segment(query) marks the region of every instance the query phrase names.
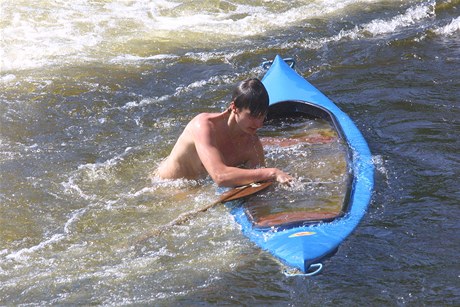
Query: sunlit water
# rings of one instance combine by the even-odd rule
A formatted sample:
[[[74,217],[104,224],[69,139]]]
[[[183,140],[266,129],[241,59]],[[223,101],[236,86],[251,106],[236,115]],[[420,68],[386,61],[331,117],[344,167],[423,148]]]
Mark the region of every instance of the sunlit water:
[[[26,304],[185,305],[211,304],[312,305],[454,305],[460,301],[458,260],[459,168],[460,6],[458,1],[150,1],[0,1],[0,303],[8,305]],[[183,213],[202,207],[219,196],[210,180],[164,182],[152,180],[151,173],[168,153],[187,122],[198,113],[225,110],[234,84],[244,78],[264,75],[259,63],[278,54],[297,59],[297,70],[349,114],[369,142],[377,170],[375,192],[368,214],[353,234],[326,264],[323,274],[313,278],[286,278],[278,261],[245,238],[225,206],[217,206],[160,236],[138,241],[150,231]],[[277,157],[280,149],[267,148],[267,162],[299,172]],[[305,148],[288,147],[288,153],[296,157],[305,153]],[[305,163],[315,163],[310,154]]]

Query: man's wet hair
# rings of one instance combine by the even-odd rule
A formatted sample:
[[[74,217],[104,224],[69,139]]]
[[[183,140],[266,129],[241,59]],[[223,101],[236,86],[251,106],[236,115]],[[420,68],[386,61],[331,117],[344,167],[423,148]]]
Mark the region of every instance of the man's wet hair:
[[[255,78],[251,78],[243,81],[239,83],[233,91],[232,100],[236,107],[239,109],[249,108],[251,116],[257,117],[266,114],[268,110],[269,102],[269,98],[268,93],[264,85],[259,79]]]

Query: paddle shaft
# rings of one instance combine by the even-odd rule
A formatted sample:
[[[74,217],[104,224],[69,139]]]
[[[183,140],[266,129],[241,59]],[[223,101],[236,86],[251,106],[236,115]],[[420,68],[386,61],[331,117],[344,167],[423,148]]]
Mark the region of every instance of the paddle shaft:
[[[242,198],[248,196],[253,195],[258,192],[272,185],[272,182],[264,182],[262,183],[258,183],[246,185],[239,187],[234,188],[224,193],[220,196],[218,200],[195,211],[196,213],[200,212],[204,212],[218,204]]]
[[[271,182],[265,182],[261,183],[256,183],[234,188],[222,194],[217,201],[198,209],[194,211],[184,213],[179,216],[175,219],[168,223],[157,228],[150,234],[145,236],[137,241],[137,243],[142,242],[146,240],[152,236],[159,235],[168,229],[174,226],[180,225],[182,224],[196,215],[201,212],[204,212],[217,205],[218,204],[242,198],[248,196],[253,195],[258,192],[267,188],[273,183]]]

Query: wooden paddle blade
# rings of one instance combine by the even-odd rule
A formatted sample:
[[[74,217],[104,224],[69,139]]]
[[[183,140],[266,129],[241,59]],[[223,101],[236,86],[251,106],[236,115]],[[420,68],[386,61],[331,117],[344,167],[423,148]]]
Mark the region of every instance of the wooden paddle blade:
[[[273,182],[263,182],[259,183],[255,183],[232,189],[226,192],[221,195],[218,202],[222,203],[238,199],[255,194],[267,188],[273,184]]]

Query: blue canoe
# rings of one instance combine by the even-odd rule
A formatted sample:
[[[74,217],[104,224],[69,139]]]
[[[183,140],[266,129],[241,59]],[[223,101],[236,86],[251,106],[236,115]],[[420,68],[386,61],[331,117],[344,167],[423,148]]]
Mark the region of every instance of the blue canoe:
[[[268,251],[289,267],[301,270],[300,274],[313,275],[321,271],[323,266],[321,261],[335,252],[343,241],[351,234],[365,214],[370,202],[373,188],[374,166],[369,148],[365,140],[353,121],[328,98],[306,80],[294,71],[280,56],[276,56],[262,80],[269,94],[270,102],[269,113],[295,114],[304,113],[309,116],[319,117],[330,121],[350,151],[348,156],[349,188],[341,214],[333,218],[313,221],[309,220],[295,222],[272,227],[258,227],[244,206],[236,206],[232,209],[232,213],[238,223],[242,226],[242,230],[245,235],[263,249]]]

